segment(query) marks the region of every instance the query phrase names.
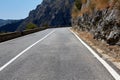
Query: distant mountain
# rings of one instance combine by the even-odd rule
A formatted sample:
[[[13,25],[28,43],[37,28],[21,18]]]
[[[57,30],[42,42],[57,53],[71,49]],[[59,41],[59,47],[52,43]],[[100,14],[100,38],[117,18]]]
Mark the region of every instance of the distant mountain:
[[[20,26],[20,24],[24,21],[22,20],[17,20],[15,21],[14,21],[5,25],[1,26],[0,28],[0,32],[13,32],[17,30],[18,26]]]
[[[0,19],[0,27],[5,25],[8,24],[18,21],[19,20],[6,20]]]
[[[40,27],[46,25],[53,26],[51,27],[66,26],[70,26],[71,24],[71,12],[74,2],[74,0],[43,0],[43,1],[40,5],[39,4],[35,10],[30,11],[29,15],[23,22],[18,29],[18,30],[23,29],[24,29],[27,24],[31,22],[35,24]]]

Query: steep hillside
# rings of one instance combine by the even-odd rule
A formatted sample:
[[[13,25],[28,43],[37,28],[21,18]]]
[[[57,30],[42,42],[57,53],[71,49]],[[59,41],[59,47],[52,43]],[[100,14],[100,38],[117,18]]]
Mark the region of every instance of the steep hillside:
[[[13,32],[17,30],[18,26],[20,26],[20,25],[23,21],[24,20],[20,20],[10,23],[7,24],[0,27],[0,32]]]
[[[79,4],[75,4],[75,5],[72,12],[72,17],[73,23],[72,21],[74,28],[76,28],[83,31],[91,32],[93,34],[94,38],[95,39],[99,40],[103,40],[107,42],[108,44],[115,45],[115,44],[120,45],[120,0],[74,0],[80,3]],[[81,6],[78,6],[79,5]]]
[[[31,22],[35,24],[40,27],[46,25],[53,26],[51,27],[66,26],[70,26],[71,24],[71,11],[74,1],[75,0],[43,0],[43,2],[39,5],[38,5],[36,9],[31,11],[29,14],[29,15],[20,26],[18,29],[18,30],[23,29],[25,29],[25,26],[29,23]]]
[[[8,24],[18,21],[16,20],[6,20],[0,19],[0,27],[5,25]]]

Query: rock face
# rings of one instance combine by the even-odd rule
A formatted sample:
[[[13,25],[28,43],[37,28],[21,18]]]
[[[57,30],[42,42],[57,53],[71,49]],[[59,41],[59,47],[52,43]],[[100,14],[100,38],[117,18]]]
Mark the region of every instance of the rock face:
[[[102,9],[94,9],[92,13],[92,14],[88,12],[83,13],[83,15],[78,17],[75,19],[73,19],[73,26],[79,29],[80,30],[82,30],[90,32],[94,35],[94,39],[100,40],[104,40],[105,41],[109,44],[114,45],[120,43],[120,1],[118,0],[119,1],[115,3],[114,6],[110,7],[112,6],[108,6]],[[86,5],[88,5],[88,3],[87,1]],[[92,0],[86,0],[89,1],[89,2]],[[85,4],[83,5],[85,6]]]
[[[75,0],[43,0],[43,2],[39,5],[38,5],[36,9],[31,11],[29,14],[29,15],[23,22],[20,26],[19,29],[24,29],[27,23],[28,24],[30,22],[34,23],[35,24],[40,27],[46,25],[53,26],[51,27],[66,26],[70,26],[71,24],[71,12],[74,1]]]

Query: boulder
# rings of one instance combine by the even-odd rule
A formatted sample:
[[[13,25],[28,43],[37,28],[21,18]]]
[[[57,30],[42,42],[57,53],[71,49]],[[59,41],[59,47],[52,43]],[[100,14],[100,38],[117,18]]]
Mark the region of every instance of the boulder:
[[[117,43],[120,39],[120,31],[111,31],[110,34],[107,39],[107,43],[113,45]]]

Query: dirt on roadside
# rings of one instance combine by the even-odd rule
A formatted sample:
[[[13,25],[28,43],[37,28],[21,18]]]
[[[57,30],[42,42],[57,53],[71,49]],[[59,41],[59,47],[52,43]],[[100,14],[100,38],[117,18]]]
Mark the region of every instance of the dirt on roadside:
[[[99,53],[101,53],[99,54],[103,56],[102,57],[110,61],[114,64],[120,69],[120,46],[114,45],[110,45],[105,42],[106,41],[101,41],[93,39],[93,35],[91,33],[83,31],[79,31],[79,30],[72,29],[73,33],[74,32],[82,39],[94,49]]]

